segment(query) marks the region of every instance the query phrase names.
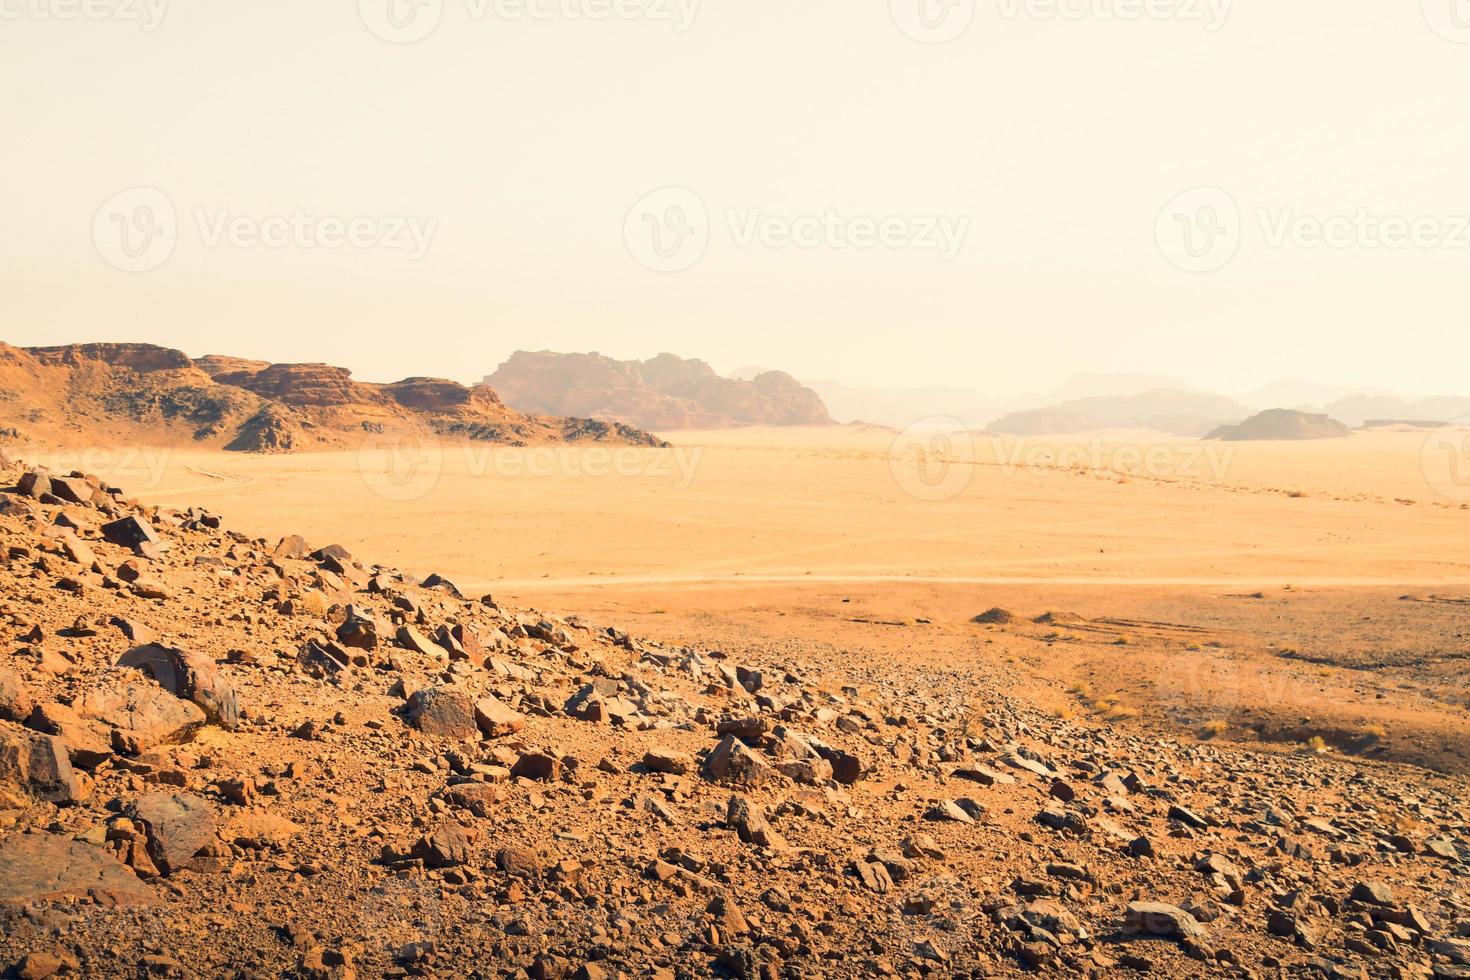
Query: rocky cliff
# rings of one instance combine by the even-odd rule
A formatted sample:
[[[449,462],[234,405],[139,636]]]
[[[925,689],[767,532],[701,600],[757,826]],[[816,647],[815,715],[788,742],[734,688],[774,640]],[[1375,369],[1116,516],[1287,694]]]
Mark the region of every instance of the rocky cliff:
[[[745,425],[826,425],[834,423],[820,397],[785,372],[767,371],[748,381],[722,377],[703,361],[662,354],[646,361],[619,361],[596,353],[580,354],[518,351],[485,381],[515,410],[619,420],[646,429],[712,428]]]
[[[514,445],[591,441],[641,445],[660,444],[645,433],[590,418],[531,416],[507,407],[490,388],[468,388],[444,379],[412,378],[386,385],[355,381],[346,368],[323,364],[275,364],[219,355],[194,360],[182,352],[152,345],[119,343],[75,345],[26,349],[0,344],[0,430],[18,440],[65,441],[85,431],[88,439],[172,444],[191,441],[238,451],[273,452],[348,447],[368,434],[427,433]]]

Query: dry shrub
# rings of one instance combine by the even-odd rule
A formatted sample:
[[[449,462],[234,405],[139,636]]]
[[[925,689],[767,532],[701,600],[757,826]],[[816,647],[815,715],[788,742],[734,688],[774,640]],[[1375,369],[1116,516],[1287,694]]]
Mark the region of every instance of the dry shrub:
[[[1222,720],[1212,720],[1201,726],[1198,733],[1200,738],[1204,740],[1209,740],[1220,736],[1229,730],[1229,724]]]

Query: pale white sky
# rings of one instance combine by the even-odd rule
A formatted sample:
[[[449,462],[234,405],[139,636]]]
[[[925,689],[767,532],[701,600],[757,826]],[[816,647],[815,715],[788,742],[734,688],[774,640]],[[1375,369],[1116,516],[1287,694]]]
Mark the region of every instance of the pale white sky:
[[[670,350],[730,369],[752,363],[853,383],[964,384],[999,393],[1050,387],[1075,369],[1157,371],[1230,393],[1289,376],[1389,386],[1413,393],[1470,393],[1464,299],[1470,272],[1464,95],[1470,88],[1470,9],[1461,28],[1442,0],[1032,0],[616,0],[629,19],[590,17],[615,0],[432,0],[249,1],[88,0],[94,15],[63,20],[82,0],[0,0],[1,337],[19,345],[134,338],[206,353],[343,363],[371,381],[424,373],[475,381],[515,348],[589,350],[633,358]],[[1392,249],[1393,227],[1329,221],[1364,210],[1377,218],[1420,219],[1407,246]],[[887,219],[888,244],[852,247],[876,219]],[[1220,214],[1218,193],[1172,199],[1199,186],[1223,188],[1240,215]],[[356,216],[359,244],[329,247]],[[416,43],[390,44],[375,34],[425,31]],[[266,220],[302,213],[305,232]],[[1131,8],[1152,11],[1131,21],[1107,16]],[[1339,245],[1314,242],[1322,223]],[[284,228],[283,247],[257,242]],[[218,239],[220,216],[241,220]]]

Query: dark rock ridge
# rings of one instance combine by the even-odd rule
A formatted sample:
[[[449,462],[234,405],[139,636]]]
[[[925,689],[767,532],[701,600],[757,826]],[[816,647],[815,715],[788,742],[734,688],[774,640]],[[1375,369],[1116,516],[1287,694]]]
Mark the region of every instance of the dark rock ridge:
[[[834,424],[819,395],[782,371],[765,371],[747,381],[723,377],[703,361],[685,359],[666,353],[645,361],[619,361],[597,353],[571,354],[518,351],[484,382],[502,395],[508,405],[520,411],[616,420],[645,429],[713,428],[746,425],[800,426]]]
[[[1307,440],[1346,437],[1351,432],[1346,426],[1324,414],[1314,414],[1286,409],[1272,409],[1260,413],[1237,425],[1224,425],[1210,432],[1205,438],[1214,440],[1233,441]]]
[[[349,447],[369,435],[428,434],[513,445],[571,442],[597,442],[650,446],[663,444],[642,431],[590,417],[571,418],[528,415],[507,407],[490,387],[470,388],[445,379],[411,378],[391,384],[356,382],[348,369],[325,364],[276,364],[214,354],[195,361],[180,351],[144,344],[106,343],[25,349],[0,344],[0,426],[15,438],[59,441],[80,430],[99,438],[159,444],[193,441],[236,451],[273,453]]]

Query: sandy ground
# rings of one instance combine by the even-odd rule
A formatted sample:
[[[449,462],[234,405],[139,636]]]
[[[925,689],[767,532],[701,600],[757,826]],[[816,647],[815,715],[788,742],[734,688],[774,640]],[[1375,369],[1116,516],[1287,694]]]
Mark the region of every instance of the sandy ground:
[[[415,574],[439,573],[471,590],[566,613],[589,613],[657,637],[729,644],[793,642],[815,636],[870,657],[982,662],[1014,678],[1019,691],[1060,713],[1083,712],[1177,732],[1213,723],[1230,737],[1293,745],[1316,734],[1343,750],[1463,769],[1470,723],[1470,656],[1464,648],[1470,597],[1470,512],[1455,495],[1453,460],[1424,455],[1424,433],[1378,432],[1318,443],[1214,444],[1122,433],[1103,439],[1016,440],[846,428],[672,433],[673,450],[509,449],[426,443],[330,454],[266,457],[173,450],[112,450],[92,453],[85,466],[159,504],[210,506],[247,534],[272,535],[286,528],[392,562]],[[981,627],[970,620],[993,605],[1015,612],[1018,624]],[[1049,610],[1070,613],[1060,625],[1029,622]]]
[[[1433,586],[1470,581],[1470,538],[1462,533],[1470,512],[1435,490],[1421,464],[1422,435],[1381,432],[1321,443],[1215,444],[1187,440],[1029,441],[949,440],[947,455],[921,462],[914,447],[930,448],[926,437],[899,437],[889,430],[846,427],[820,430],[750,430],[674,433],[675,449],[510,449],[439,444],[343,453],[269,457],[173,450],[125,450],[94,454],[91,468],[140,491],[149,502],[183,506],[207,500],[242,530],[270,533],[285,526],[453,578],[465,586],[521,594],[589,585],[812,580],[856,583],[907,580],[974,585],[1038,582],[1054,584],[1342,585]]]

